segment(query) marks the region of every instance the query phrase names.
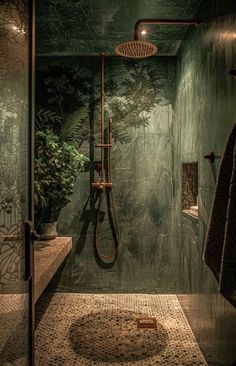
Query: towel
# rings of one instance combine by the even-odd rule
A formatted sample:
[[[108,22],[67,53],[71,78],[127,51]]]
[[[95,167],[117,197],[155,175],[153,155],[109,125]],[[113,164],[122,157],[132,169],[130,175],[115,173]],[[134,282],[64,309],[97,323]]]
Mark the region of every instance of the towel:
[[[216,185],[216,189],[211,214],[204,250],[204,259],[206,263],[211,269],[217,279],[219,286],[219,291],[232,305],[236,307],[236,124],[235,124],[228,141],[226,147],[220,166]]]

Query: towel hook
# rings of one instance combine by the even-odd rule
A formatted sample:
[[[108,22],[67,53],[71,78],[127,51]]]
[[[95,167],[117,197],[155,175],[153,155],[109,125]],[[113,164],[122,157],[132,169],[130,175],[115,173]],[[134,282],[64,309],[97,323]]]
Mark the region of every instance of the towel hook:
[[[204,158],[208,160],[211,164],[214,163],[215,159],[216,159],[216,155],[215,155],[214,151],[210,150],[205,156],[204,154]]]

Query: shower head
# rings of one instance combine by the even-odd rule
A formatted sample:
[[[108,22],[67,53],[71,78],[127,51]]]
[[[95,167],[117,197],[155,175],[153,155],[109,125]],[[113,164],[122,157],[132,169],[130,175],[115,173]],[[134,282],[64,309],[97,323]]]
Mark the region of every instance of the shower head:
[[[117,55],[129,58],[136,58],[134,59],[149,57],[156,54],[158,49],[157,48],[155,44],[146,41],[138,40],[134,40],[130,41],[127,41],[117,45],[115,48],[115,52]]]
[[[115,48],[115,53],[120,56],[131,58],[143,58],[152,56],[156,54],[158,50],[157,46],[153,43],[142,40],[139,40],[139,28],[141,24],[158,24],[158,25],[162,24],[183,25],[192,25],[196,26],[200,24],[200,21],[196,20],[184,20],[176,19],[178,20],[155,19],[141,19],[136,22],[134,29],[134,40],[128,41],[118,44]]]

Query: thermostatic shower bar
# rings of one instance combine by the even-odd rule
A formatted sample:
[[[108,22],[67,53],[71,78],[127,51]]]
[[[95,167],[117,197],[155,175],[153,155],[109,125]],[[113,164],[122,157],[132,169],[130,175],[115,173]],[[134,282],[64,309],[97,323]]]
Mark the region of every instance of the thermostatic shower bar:
[[[158,24],[163,25],[167,24],[174,25],[193,25],[198,26],[201,22],[198,20],[185,20],[181,19],[177,20],[176,19],[172,20],[162,19],[147,19],[143,18],[145,19],[140,19],[135,23],[134,32],[134,40],[138,40],[139,38],[139,30],[141,25],[144,24],[156,25]]]
[[[104,268],[111,268],[114,264],[117,257],[117,253],[120,237],[119,224],[113,194],[113,190],[111,166],[112,131],[111,125],[112,121],[110,117],[108,119],[108,127],[105,131],[104,114],[104,99],[105,95],[104,88],[104,53],[100,53],[101,65],[101,71],[100,69],[101,76],[100,101],[101,105],[100,126],[100,142],[95,145],[96,147],[101,149],[101,160],[100,179],[96,182],[92,182],[92,188],[96,189],[97,192],[98,204],[94,230],[94,249],[97,262]],[[112,239],[114,243],[114,248],[112,254],[104,254],[100,247],[100,231],[102,224],[101,215],[104,196],[106,196],[108,218],[112,234]]]

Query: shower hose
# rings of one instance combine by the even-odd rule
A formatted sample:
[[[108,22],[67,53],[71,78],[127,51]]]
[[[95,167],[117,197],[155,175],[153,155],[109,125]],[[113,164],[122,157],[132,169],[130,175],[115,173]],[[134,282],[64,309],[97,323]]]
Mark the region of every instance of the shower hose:
[[[101,265],[108,266],[112,266],[115,262],[117,257],[117,253],[120,237],[119,225],[115,203],[113,192],[112,184],[111,161],[112,136],[111,123],[111,118],[108,118],[108,127],[105,131],[104,124],[104,95],[105,97],[104,88],[104,53],[100,53],[101,61],[101,93],[100,97],[101,105],[100,134],[101,143],[95,146],[101,149],[100,181],[92,183],[92,187],[96,189],[98,204],[95,221],[94,236],[94,244],[95,256]],[[114,244],[114,248],[112,254],[106,254],[101,250],[100,237],[102,222],[102,208],[105,195],[106,197],[108,218]]]
[[[103,262],[111,264],[114,263],[117,257],[117,250],[119,245],[120,235],[119,223],[117,213],[115,202],[114,198],[113,189],[109,187],[99,190],[98,191],[98,203],[95,222],[94,235],[94,244],[95,254],[98,259]],[[112,254],[108,255],[103,253],[100,247],[100,237],[102,225],[101,213],[103,204],[106,197],[107,211],[108,217],[113,239],[114,244],[114,248]],[[111,163],[111,154],[109,149],[106,154],[105,160],[105,174],[107,182],[112,182]]]

